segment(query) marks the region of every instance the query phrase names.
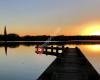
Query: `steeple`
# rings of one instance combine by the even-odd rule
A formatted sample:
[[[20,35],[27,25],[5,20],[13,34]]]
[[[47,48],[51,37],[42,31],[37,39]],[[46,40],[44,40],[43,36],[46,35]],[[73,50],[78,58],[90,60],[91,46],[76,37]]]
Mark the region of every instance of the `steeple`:
[[[5,37],[7,34],[6,26],[5,25],[4,32]]]
[[[7,57],[7,34],[6,25],[4,28],[4,32],[5,44],[5,53]]]

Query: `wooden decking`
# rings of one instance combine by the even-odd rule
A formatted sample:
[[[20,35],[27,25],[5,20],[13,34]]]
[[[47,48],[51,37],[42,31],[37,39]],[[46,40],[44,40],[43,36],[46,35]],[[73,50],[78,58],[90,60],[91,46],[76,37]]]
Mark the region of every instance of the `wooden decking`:
[[[100,76],[94,68],[85,57],[78,48],[65,48],[63,51],[63,53],[59,54],[55,60],[53,62],[44,72],[37,80],[99,80],[100,78]]]

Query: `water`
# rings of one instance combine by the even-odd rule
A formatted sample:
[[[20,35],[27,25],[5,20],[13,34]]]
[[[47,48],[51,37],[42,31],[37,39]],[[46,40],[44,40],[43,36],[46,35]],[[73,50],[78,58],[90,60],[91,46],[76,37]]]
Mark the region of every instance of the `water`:
[[[53,56],[48,55],[48,56],[44,54],[36,54],[35,51],[35,46],[18,46],[20,47],[12,48],[7,48],[7,51],[5,52],[6,49],[4,47],[0,47],[0,80],[36,80],[52,62],[52,61],[57,57]],[[100,73],[100,61],[99,63],[100,59],[100,45],[65,45],[69,47],[74,47],[78,46],[87,58],[92,64],[99,73]]]
[[[40,75],[55,58],[56,57],[43,55],[38,55],[35,53],[35,49],[34,46],[29,47],[21,46],[20,47],[14,48],[8,48],[7,53],[7,57],[4,50],[4,48],[0,48],[0,80],[36,80]]]

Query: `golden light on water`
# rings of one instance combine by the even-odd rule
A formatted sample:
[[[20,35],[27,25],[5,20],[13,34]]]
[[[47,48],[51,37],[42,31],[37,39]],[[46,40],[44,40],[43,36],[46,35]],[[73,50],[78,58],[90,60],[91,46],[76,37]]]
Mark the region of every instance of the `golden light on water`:
[[[89,45],[86,47],[92,51],[96,51],[94,52],[99,51],[100,51],[100,45]]]

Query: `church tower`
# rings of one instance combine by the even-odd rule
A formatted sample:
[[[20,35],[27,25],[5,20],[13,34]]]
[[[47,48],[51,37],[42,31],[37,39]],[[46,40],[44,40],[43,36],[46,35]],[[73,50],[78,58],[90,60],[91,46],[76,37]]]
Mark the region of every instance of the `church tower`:
[[[5,25],[4,32],[4,36],[8,35],[7,34],[6,26]]]

